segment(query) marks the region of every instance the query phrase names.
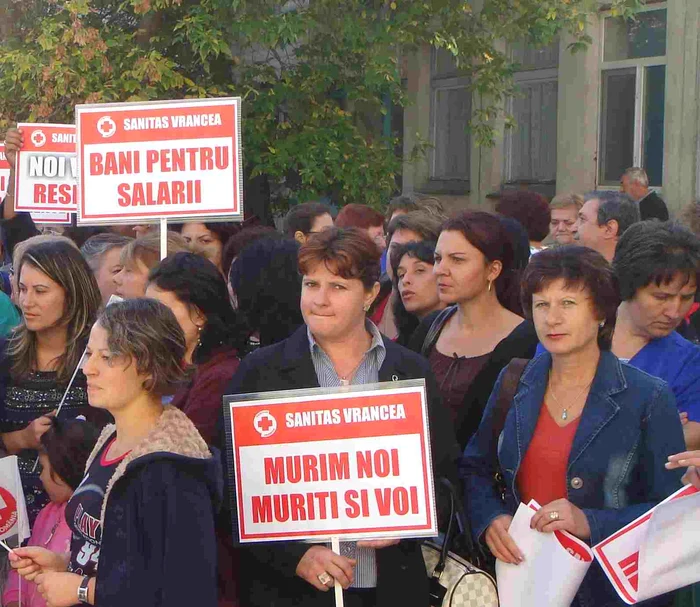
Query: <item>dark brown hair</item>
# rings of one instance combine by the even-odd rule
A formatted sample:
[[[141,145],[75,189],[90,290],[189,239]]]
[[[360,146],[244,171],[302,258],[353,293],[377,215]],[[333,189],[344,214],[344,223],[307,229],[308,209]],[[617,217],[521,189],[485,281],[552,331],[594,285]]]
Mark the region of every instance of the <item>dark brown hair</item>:
[[[312,236],[301,247],[299,253],[299,269],[302,275],[308,274],[314,266],[320,263],[324,263],[327,269],[331,272],[346,279],[357,279],[361,280],[365,289],[370,290],[379,279],[381,272],[380,260],[381,253],[378,247],[364,231],[358,228],[341,229],[337,228],[330,228]]]
[[[184,334],[173,312],[165,305],[153,299],[135,298],[112,304],[106,307],[96,322],[108,333],[108,348],[113,355],[129,357],[135,365],[139,374],[152,376],[144,387],[147,391],[160,396],[174,393],[189,378],[184,362],[186,347]]]
[[[504,191],[496,207],[496,211],[505,216],[513,218],[520,222],[526,230],[530,241],[539,242],[548,236],[551,212],[546,198],[536,192],[524,190]]]
[[[96,426],[80,418],[50,417],[51,426],[40,438],[41,447],[48,459],[53,473],[74,491],[78,488],[84,476],[86,463],[101,433]]]
[[[371,227],[384,226],[384,216],[374,209],[366,205],[361,204],[351,203],[342,208],[338,214],[335,221],[335,226],[339,228],[362,228],[367,229]]]
[[[522,314],[518,289],[520,273],[515,266],[515,252],[513,242],[508,232],[499,218],[494,214],[483,211],[466,211],[450,219],[443,226],[441,231],[459,231],[467,241],[484,255],[488,262],[499,260],[502,265],[502,269],[494,284],[499,302],[507,309],[519,315]]]
[[[617,280],[610,265],[602,255],[586,247],[575,245],[567,245],[544,250],[532,256],[530,262],[523,275],[521,290],[522,307],[528,319],[532,319],[532,297],[553,282],[560,279],[564,280],[567,288],[578,287],[589,292],[596,312],[604,321],[604,326],[599,330],[598,345],[603,350],[610,350],[620,298]]]

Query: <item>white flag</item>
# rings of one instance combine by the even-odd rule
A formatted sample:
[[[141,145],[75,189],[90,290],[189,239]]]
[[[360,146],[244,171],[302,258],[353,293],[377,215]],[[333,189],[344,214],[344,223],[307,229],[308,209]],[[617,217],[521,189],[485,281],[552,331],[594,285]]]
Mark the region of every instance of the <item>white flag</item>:
[[[30,536],[30,532],[25,499],[18,467],[18,461],[16,456],[6,456],[0,460],[0,540],[17,535],[20,543]]]

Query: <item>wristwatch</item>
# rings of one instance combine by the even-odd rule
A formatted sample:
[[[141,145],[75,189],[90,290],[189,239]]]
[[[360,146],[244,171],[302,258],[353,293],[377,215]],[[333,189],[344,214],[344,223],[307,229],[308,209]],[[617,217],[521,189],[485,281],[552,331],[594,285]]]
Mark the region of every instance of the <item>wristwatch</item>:
[[[83,578],[77,591],[77,597],[79,602],[83,604],[89,604],[88,595],[88,589],[90,577],[86,575]]]

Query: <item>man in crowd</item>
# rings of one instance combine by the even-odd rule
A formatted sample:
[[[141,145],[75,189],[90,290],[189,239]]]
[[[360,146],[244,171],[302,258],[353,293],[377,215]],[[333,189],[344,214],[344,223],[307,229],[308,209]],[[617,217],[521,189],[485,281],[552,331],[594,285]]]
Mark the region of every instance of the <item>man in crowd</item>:
[[[633,167],[626,170],[621,179],[621,191],[627,194],[632,200],[636,202],[639,208],[640,214],[642,220],[655,219],[662,221],[667,221],[669,217],[667,206],[661,197],[653,191],[649,190],[649,180],[646,172],[643,168]]]
[[[556,245],[574,244],[575,239],[578,214],[584,202],[582,195],[570,193],[572,194],[560,194],[554,197],[549,205],[550,211],[550,235]]]
[[[309,235],[316,233],[333,226],[333,220],[330,209],[327,205],[317,202],[308,202],[294,206],[287,214],[284,219],[283,230],[288,237],[294,239],[301,244],[305,243]]]
[[[579,212],[576,226],[577,238],[581,244],[599,252],[611,263],[619,239],[629,226],[640,220],[639,210],[626,194],[613,191],[591,191],[584,196],[584,203]]]

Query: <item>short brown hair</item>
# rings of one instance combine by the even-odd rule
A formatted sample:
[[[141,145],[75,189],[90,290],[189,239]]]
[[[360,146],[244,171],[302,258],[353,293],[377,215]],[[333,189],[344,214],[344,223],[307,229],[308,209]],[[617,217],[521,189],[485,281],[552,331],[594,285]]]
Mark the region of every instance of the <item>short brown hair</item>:
[[[578,212],[582,207],[584,203],[584,199],[581,194],[573,193],[564,193],[555,196],[549,204],[550,211],[553,210],[568,208],[574,206]]]
[[[130,357],[140,375],[150,375],[151,378],[144,387],[147,391],[160,396],[174,393],[189,378],[184,360],[186,345],[184,334],[174,314],[168,307],[156,300],[145,298],[135,298],[112,304],[106,307],[97,319],[97,323],[108,333],[108,346],[111,353],[120,356]]]
[[[324,263],[327,269],[333,273],[346,279],[360,279],[366,290],[370,290],[379,279],[381,272],[381,267],[380,263],[381,253],[379,249],[366,232],[358,228],[339,229],[334,227],[313,235],[301,246],[298,259],[299,270],[302,275],[308,274],[314,266],[320,263]]]
[[[603,350],[610,350],[616,319],[617,309],[620,303],[620,297],[618,283],[611,266],[603,256],[589,248],[577,245],[566,245],[544,250],[532,256],[523,276],[521,287],[521,298],[523,310],[528,319],[532,320],[532,297],[554,281],[562,279],[568,287],[578,286],[587,289],[591,296],[594,308],[600,317],[604,319],[604,326],[599,330],[598,345]]]
[[[157,266],[160,261],[160,234],[156,232],[154,233],[149,233],[130,242],[122,249],[120,261],[122,265],[127,265],[131,264],[135,261],[140,261],[150,270]],[[167,235],[167,254],[170,255],[180,252],[189,251],[187,243],[180,233],[169,231]]]
[[[441,230],[442,222],[435,216],[430,214],[425,211],[418,210],[405,214],[397,215],[390,223],[387,232],[387,243],[389,243],[394,233],[398,230],[410,230],[421,236],[422,240],[437,241]]]
[[[360,228],[367,229],[371,227],[384,226],[384,216],[374,209],[366,205],[361,204],[351,203],[342,208],[338,214],[335,221],[335,226],[339,228]]]

